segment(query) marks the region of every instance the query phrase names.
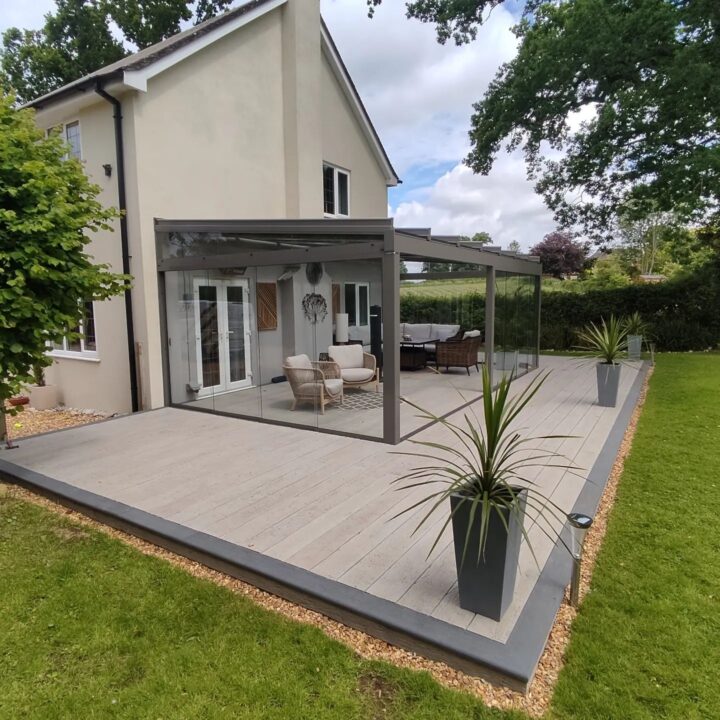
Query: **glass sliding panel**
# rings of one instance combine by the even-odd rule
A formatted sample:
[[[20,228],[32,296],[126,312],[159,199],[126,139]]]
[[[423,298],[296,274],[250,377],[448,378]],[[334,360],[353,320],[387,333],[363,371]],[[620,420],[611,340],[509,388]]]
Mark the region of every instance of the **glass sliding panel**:
[[[221,385],[220,362],[220,337],[218,299],[218,286],[198,282],[196,299],[198,322],[201,379],[203,388],[212,388]]]
[[[401,396],[433,414],[442,416],[480,399],[482,395],[481,365],[484,360],[483,340],[485,317],[486,272],[484,266],[464,264],[455,268],[452,264],[414,257],[402,259],[411,277],[400,281],[400,374]],[[401,435],[405,436],[429,424],[410,404],[401,403]]]
[[[247,380],[246,353],[246,343],[247,339],[245,324],[245,316],[247,312],[246,289],[245,285],[229,285],[226,289],[227,296],[228,352],[229,379],[231,383],[241,382]]]

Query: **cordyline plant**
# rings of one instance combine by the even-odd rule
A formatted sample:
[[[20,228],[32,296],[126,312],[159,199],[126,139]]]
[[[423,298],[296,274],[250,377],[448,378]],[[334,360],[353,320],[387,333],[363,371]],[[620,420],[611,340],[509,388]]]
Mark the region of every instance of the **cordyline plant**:
[[[585,358],[595,358],[606,364],[615,364],[627,348],[627,336],[628,332],[626,323],[612,314],[607,322],[603,317],[599,325],[591,322],[578,332],[578,338],[580,342],[579,349],[583,350]]]
[[[644,336],[647,340],[648,334],[648,325],[637,310],[625,318],[624,324],[627,335]]]
[[[33,381],[51,361],[47,354],[49,344],[76,339],[85,301],[102,300],[122,292],[128,287],[129,277],[110,272],[107,265],[94,264],[86,251],[90,233],[112,229],[110,222],[119,215],[115,209],[103,207],[97,199],[100,188],[90,183],[79,161],[68,157],[68,147],[54,132],[47,136],[37,127],[32,110],[15,110],[13,98],[0,90],[0,441],[7,440],[6,416],[14,411],[5,406],[7,400]]]
[[[474,552],[477,565],[484,557],[491,517],[495,514],[509,532],[508,517],[515,516],[531,552],[535,556],[532,544],[522,523],[525,505],[537,515],[537,525],[546,536],[564,543],[556,527],[565,525],[566,513],[539,489],[530,476],[532,469],[540,467],[562,468],[576,475],[578,468],[562,454],[538,447],[537,442],[571,438],[566,435],[551,435],[523,437],[522,429],[512,426],[547,379],[549,373],[545,373],[513,397],[509,396],[513,376],[503,376],[493,394],[489,371],[484,365],[482,375],[483,405],[481,417],[465,413],[463,423],[455,423],[435,415],[412,403],[424,419],[434,420],[447,429],[457,442],[451,445],[428,441],[410,441],[426,450],[420,452],[397,452],[428,461],[392,482],[404,484],[397,489],[405,491],[420,487],[432,487],[432,492],[394,516],[398,517],[423,505],[431,506],[416,526],[414,535],[442,505],[449,504],[450,496],[457,495],[462,501],[449,513],[428,553],[429,558],[456,512],[469,505],[468,531],[463,544],[462,563],[470,550]],[[479,522],[479,543],[477,548],[469,548],[471,529]],[[567,461],[558,464],[558,458]]]

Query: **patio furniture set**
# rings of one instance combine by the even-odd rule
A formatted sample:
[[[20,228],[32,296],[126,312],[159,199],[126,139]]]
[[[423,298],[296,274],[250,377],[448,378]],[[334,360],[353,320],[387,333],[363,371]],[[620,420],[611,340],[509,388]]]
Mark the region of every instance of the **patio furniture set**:
[[[403,323],[401,327],[400,358],[400,366],[402,370],[415,370],[427,367],[429,361],[439,370],[442,366],[448,371],[450,367],[464,367],[469,374],[469,368],[474,366],[479,372],[478,354],[482,343],[482,334],[480,330],[463,331],[460,325]]]
[[[299,402],[311,402],[320,407],[320,412],[324,414],[326,405],[334,402],[343,404],[344,388],[359,388],[369,384],[374,384],[376,393],[379,389],[379,382],[376,359],[374,355],[364,352],[362,345],[350,344],[328,347],[329,360],[313,361],[305,354],[287,357],[283,366],[283,370],[290,384],[294,398],[290,409],[295,410]]]
[[[287,357],[282,368],[293,392],[292,411],[302,402],[310,402],[319,407],[321,413],[325,414],[325,407],[332,403],[343,404],[344,390],[374,384],[375,392],[379,392],[379,376],[376,357],[366,352],[361,344],[331,345],[322,360],[314,361],[305,354]],[[479,372],[478,355],[482,340],[481,330],[462,331],[460,325],[420,324],[405,323],[401,326],[400,363],[402,370],[414,370],[427,367],[428,361],[433,362],[436,368],[464,367],[470,375],[469,369],[474,366]]]

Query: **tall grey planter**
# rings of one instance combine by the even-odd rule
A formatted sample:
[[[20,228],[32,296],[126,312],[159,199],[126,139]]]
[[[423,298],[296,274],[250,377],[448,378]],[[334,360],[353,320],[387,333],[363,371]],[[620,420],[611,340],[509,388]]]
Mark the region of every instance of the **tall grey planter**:
[[[640,359],[642,350],[642,335],[628,335],[627,340],[627,350],[629,359]]]
[[[616,407],[620,378],[621,368],[621,364],[598,363],[596,367],[597,373],[598,399],[598,405],[606,407]]]
[[[454,544],[460,601],[461,608],[499,621],[513,598],[526,502],[526,490],[515,487],[522,510],[520,517],[506,509],[502,512],[508,527],[508,531],[494,510],[490,515],[485,554],[478,559],[479,535],[480,529],[479,512],[476,512],[470,532],[468,550],[463,563],[463,551],[470,521],[471,502],[463,502],[460,495],[450,496]]]

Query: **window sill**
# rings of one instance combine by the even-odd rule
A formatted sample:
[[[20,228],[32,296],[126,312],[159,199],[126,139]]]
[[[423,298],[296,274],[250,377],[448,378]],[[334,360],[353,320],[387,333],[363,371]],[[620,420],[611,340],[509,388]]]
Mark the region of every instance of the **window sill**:
[[[88,362],[99,363],[100,359],[96,353],[75,352],[59,350],[55,350],[48,353],[50,357],[60,359],[65,359],[78,360]]]
[[[347,219],[351,216],[349,214],[345,215],[341,214],[334,214],[324,213],[324,219]]]

